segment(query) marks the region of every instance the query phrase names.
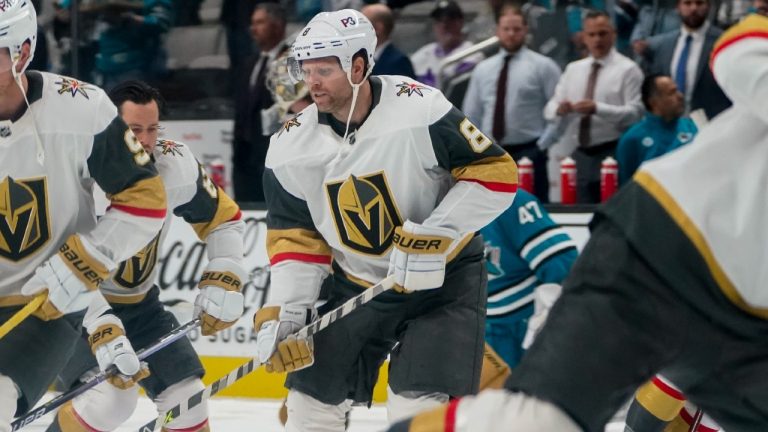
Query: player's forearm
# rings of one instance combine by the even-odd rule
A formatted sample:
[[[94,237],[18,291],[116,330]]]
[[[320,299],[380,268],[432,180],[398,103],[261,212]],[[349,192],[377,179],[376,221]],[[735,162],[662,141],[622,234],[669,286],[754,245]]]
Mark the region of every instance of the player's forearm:
[[[165,219],[161,217],[148,217],[132,215],[115,209],[109,209],[99,221],[93,230],[82,235],[101,252],[115,262],[121,262],[131,257],[139,250],[146,246],[159,232]]]
[[[478,183],[466,181],[460,181],[451,189],[432,213],[423,223],[422,225],[449,228],[463,234],[478,231],[496,218],[510,206],[514,198],[516,189],[516,176],[514,186],[510,186],[510,190],[503,192],[494,191]]]

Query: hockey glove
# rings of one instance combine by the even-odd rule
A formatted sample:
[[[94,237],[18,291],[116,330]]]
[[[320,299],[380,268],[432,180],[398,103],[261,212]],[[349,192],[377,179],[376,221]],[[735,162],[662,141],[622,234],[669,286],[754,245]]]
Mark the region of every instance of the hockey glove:
[[[47,299],[34,314],[39,318],[46,321],[59,318],[66,314],[77,312],[86,309],[90,303],[95,291],[101,282],[109,276],[109,269],[115,267],[114,263],[83,238],[77,235],[71,235],[59,249],[57,254],[51,257],[37,268],[34,274],[21,289],[21,294],[27,296],[34,296],[39,293],[47,290],[48,294]]]
[[[258,360],[262,363],[266,363],[266,372],[289,372],[299,370],[312,365],[314,361],[312,338],[301,338],[294,333],[312,322],[316,314],[316,310],[293,305],[283,305],[281,306],[266,306],[257,311],[254,317],[254,329],[258,330],[256,346]]]
[[[388,275],[395,275],[395,291],[406,292],[432,289],[441,287],[444,281],[447,255],[459,235],[451,229],[436,227],[430,227],[407,221],[401,227],[397,227],[393,236],[394,248],[390,256]]]
[[[559,284],[550,283],[537,286],[534,292],[534,315],[528,321],[528,327],[522,343],[522,348],[527,350],[532,344],[544,325],[548,316],[549,311],[560,296],[562,292],[562,288]]]
[[[101,371],[105,371],[114,364],[118,372],[108,377],[108,381],[117,388],[126,389],[132,386],[150,374],[147,365],[140,362],[130,342],[126,336],[121,321],[115,316],[111,314],[105,314],[95,319],[88,326],[89,342],[93,353],[96,358]]]
[[[199,316],[202,321],[201,331],[204,336],[211,335],[234,324],[242,315],[244,311],[244,298],[240,291],[242,287],[242,282],[245,278],[246,273],[240,264],[233,260],[225,258],[215,258],[206,266],[199,284],[200,292],[195,301],[195,316]]]

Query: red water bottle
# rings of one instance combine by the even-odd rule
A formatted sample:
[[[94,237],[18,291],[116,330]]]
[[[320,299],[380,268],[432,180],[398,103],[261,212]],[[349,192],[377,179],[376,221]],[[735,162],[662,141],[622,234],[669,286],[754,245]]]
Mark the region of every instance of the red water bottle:
[[[618,189],[618,162],[613,158],[609,156],[602,161],[600,175],[601,173],[601,202],[604,202],[610,198]]]
[[[219,157],[213,157],[208,163],[208,173],[210,178],[213,183],[223,189],[226,189],[226,185],[227,183],[226,179],[225,166],[224,161]]]
[[[534,168],[533,163],[528,157],[524,157],[519,160],[517,164],[518,168],[518,176],[519,187],[525,190],[530,193],[534,193]]]
[[[575,161],[571,157],[566,157],[560,162],[561,190],[561,204],[575,204],[577,196],[577,169]]]

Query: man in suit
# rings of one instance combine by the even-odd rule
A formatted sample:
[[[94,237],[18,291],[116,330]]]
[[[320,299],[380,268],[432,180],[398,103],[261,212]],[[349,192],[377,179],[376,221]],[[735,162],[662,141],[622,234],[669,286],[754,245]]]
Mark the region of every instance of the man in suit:
[[[235,199],[239,201],[264,201],[262,178],[270,133],[265,133],[262,124],[261,110],[272,106],[274,102],[266,86],[266,78],[269,64],[288,47],[285,42],[286,16],[285,11],[278,3],[260,3],[255,8],[251,18],[251,34],[261,53],[248,59],[237,75],[235,102],[235,115],[233,145],[233,185]]]
[[[375,63],[372,73],[374,75],[403,75],[411,78],[415,78],[415,73],[411,62],[405,54],[392,44],[390,36],[394,28],[394,17],[391,9],[387,6],[383,4],[372,4],[364,7],[361,11],[370,21],[374,28],[377,39],[377,44],[374,56]]]
[[[709,0],[677,0],[677,10],[681,20],[681,29],[661,34],[649,39],[645,55],[648,74],[661,74],[671,76],[675,81],[679,90],[685,95],[686,113],[702,109],[710,119],[731,105],[730,101],[715,81],[708,63],[713,46],[718,37],[722,34],[721,30],[710,25],[707,19],[710,9]]]

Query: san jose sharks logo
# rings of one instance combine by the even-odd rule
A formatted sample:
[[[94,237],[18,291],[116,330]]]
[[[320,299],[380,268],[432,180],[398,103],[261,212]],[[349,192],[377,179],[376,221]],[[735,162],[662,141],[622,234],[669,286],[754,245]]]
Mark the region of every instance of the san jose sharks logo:
[[[83,82],[76,80],[63,77],[60,77],[59,81],[56,81],[56,84],[60,86],[58,90],[58,94],[63,94],[68,93],[74,98],[78,94],[80,94],[87,99],[89,99],[88,91],[94,91],[95,87]]]
[[[172,156],[182,156],[183,154],[181,150],[184,146],[183,144],[174,141],[168,140],[161,140],[157,143],[161,146],[162,155],[170,154]]]
[[[423,91],[427,91],[432,90],[427,87],[421,84],[413,82],[409,83],[404,81],[400,84],[395,85],[399,89],[395,96],[407,95],[409,97],[414,94],[422,97],[424,96]]]
[[[299,117],[304,113],[298,113],[293,117],[285,122],[282,127],[278,135],[279,136],[284,132],[289,132],[292,127],[300,127],[302,123],[298,121]]]
[[[381,256],[389,250],[392,244],[392,237],[396,226],[402,225],[402,220],[397,209],[384,172],[358,176],[350,175],[346,180],[325,185],[336,229],[341,243],[354,251],[368,255]]]
[[[485,246],[484,251],[488,276],[488,281],[501,277],[505,274],[500,262],[501,248],[494,246],[489,242],[485,242]]]

